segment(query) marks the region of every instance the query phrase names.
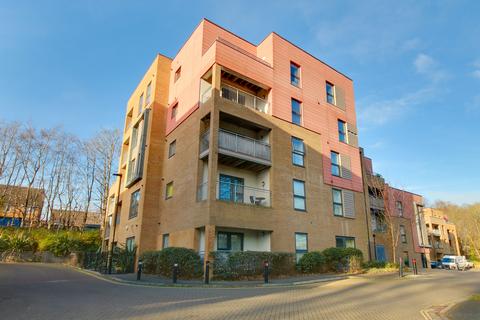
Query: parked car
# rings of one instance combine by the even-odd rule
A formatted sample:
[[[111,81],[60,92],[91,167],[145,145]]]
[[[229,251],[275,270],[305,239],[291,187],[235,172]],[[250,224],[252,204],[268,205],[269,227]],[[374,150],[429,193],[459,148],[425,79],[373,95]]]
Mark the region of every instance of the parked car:
[[[447,255],[442,258],[441,262],[442,266],[443,269],[458,270],[465,270],[468,268],[467,263],[465,256],[457,256]]]
[[[475,268],[474,267],[474,263],[472,261],[468,261],[467,259],[467,269]]]
[[[441,269],[442,267],[442,265],[441,260],[437,260],[439,261],[431,261],[431,268],[433,269],[438,268],[436,269]]]

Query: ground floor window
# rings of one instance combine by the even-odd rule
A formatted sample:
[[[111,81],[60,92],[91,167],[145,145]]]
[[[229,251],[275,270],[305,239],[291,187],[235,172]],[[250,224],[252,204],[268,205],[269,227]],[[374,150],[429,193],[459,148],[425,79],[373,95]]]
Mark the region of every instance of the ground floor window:
[[[295,233],[295,242],[296,262],[298,263],[300,259],[304,254],[308,252],[308,234],[306,233]]]
[[[134,251],[135,247],[135,237],[130,237],[126,239],[126,244],[125,246],[128,251]]]
[[[218,232],[217,235],[217,250],[222,251],[243,251],[243,246],[244,236],[242,233],[224,232]]]
[[[162,248],[168,248],[169,246],[169,234],[164,234],[162,238]]]
[[[376,249],[376,255],[375,257],[377,261],[386,261],[386,254],[384,245],[376,245],[375,251]]]
[[[353,237],[340,236],[336,236],[336,247],[341,248],[355,248],[355,238]]]

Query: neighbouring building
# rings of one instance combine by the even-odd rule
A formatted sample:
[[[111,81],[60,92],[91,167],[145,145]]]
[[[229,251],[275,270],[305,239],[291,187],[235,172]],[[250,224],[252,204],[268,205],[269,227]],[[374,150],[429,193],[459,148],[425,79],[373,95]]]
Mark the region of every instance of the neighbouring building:
[[[424,208],[423,211],[424,224],[427,231],[428,241],[430,248],[429,254],[432,261],[438,261],[445,255],[460,255],[460,248],[455,225],[449,221],[447,216],[441,210],[430,208]]]
[[[24,221],[23,225],[36,225],[40,223],[41,215],[43,207],[45,196],[43,189],[23,187],[24,186],[0,185],[0,226],[20,226]]]
[[[174,246],[193,248],[207,259],[210,251],[279,251],[296,253],[298,258],[305,252],[333,247],[355,247],[367,254],[369,250],[368,219],[366,215],[361,162],[358,144],[353,84],[351,79],[274,32],[255,45],[205,19],[200,23],[173,59],[158,54],[127,102],[123,139],[118,176],[110,191],[104,234],[104,249],[115,245],[136,246],[139,253]]]
[[[364,155],[363,149],[360,149],[363,162],[364,194],[369,214],[370,259],[374,260],[399,262],[400,256],[406,265],[411,265],[414,258],[420,266],[428,267],[430,263],[429,248],[423,215],[423,196],[389,186],[380,174],[374,172],[372,160]]]
[[[98,212],[90,212],[71,210],[67,210],[53,209],[49,218],[50,224],[54,227],[74,229],[100,229],[102,222],[102,215]]]

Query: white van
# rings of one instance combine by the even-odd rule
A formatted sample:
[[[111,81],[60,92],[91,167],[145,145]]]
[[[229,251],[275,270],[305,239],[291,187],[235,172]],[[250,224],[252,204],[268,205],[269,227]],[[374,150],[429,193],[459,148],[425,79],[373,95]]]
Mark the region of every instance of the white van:
[[[462,271],[467,269],[467,261],[465,257],[466,256],[462,256],[444,255],[441,261],[442,268],[445,269],[458,270],[462,270]]]

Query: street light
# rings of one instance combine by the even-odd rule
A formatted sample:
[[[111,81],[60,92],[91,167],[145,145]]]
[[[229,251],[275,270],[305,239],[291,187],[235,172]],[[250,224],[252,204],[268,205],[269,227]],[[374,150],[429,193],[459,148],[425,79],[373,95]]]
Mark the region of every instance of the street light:
[[[108,274],[111,274],[112,272],[113,248],[114,240],[115,239],[116,223],[118,211],[120,195],[120,190],[122,174],[120,173],[113,173],[113,176],[115,176],[119,178],[118,182],[117,195],[117,200],[115,204],[115,208],[113,217],[112,218],[112,227],[113,229],[112,234],[112,238],[110,242],[110,249],[108,255]]]

